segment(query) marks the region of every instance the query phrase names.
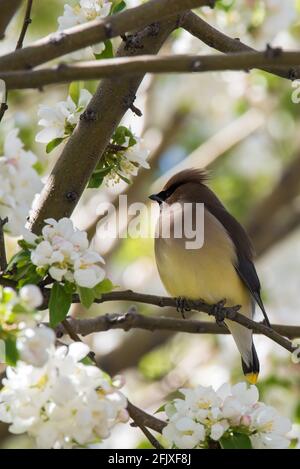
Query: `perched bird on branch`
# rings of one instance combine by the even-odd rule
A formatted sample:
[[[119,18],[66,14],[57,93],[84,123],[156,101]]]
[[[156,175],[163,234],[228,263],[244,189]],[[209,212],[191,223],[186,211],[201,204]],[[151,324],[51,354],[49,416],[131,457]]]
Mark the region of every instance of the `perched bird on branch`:
[[[207,185],[207,175],[204,171],[192,169],[180,172],[171,178],[160,193],[149,196],[160,204],[160,214],[156,232],[155,247],[156,262],[161,279],[167,291],[174,297],[194,300],[201,299],[214,305],[226,298],[226,306],[240,305],[240,313],[252,319],[256,302],[263,312],[267,325],[270,325],[260,294],[260,283],[253,262],[253,251],[251,243],[244,229],[239,223],[226,209],[217,197]],[[252,331],[235,322],[225,319],[226,324],[232,334],[241,355],[243,372],[250,383],[255,384],[259,373],[259,363],[252,336]]]

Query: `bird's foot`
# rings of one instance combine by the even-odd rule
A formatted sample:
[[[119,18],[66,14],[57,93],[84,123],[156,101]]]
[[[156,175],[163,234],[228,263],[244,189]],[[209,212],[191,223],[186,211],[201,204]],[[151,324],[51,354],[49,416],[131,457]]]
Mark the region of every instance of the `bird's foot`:
[[[211,314],[214,315],[216,322],[219,326],[223,325],[224,320],[225,318],[225,314],[224,307],[226,303],[226,300],[224,299],[220,301],[212,306],[212,310]]]
[[[191,308],[187,299],[183,297],[177,297],[176,299],[175,297],[176,304],[176,308],[178,312],[180,312],[184,320],[185,318],[185,312],[191,311]]]

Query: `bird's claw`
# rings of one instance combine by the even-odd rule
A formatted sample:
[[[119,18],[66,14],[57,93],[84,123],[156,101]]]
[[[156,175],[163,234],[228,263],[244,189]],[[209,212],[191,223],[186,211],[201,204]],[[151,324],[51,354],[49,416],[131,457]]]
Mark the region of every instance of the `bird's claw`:
[[[225,318],[225,314],[224,307],[226,303],[226,299],[225,301],[224,299],[213,305],[212,310],[212,315],[214,315],[216,322],[219,326],[223,325],[224,320]]]
[[[184,320],[185,318],[185,312],[191,311],[191,309],[188,302],[186,298],[182,297],[178,297],[174,299],[176,300],[176,306],[177,312],[180,312],[183,318]]]

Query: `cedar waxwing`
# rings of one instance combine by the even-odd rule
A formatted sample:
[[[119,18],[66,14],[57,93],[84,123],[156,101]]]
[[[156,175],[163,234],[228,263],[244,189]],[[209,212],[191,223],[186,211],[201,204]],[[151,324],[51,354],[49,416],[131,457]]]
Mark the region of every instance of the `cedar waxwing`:
[[[150,199],[157,201],[160,205],[160,214],[158,226],[162,224],[165,211],[172,212],[172,207],[177,207],[170,219],[170,225],[174,226],[177,216],[184,218],[182,211],[183,203],[187,204],[191,207],[196,207],[196,203],[204,203],[204,210],[202,226],[204,230],[204,238],[202,247],[195,249],[187,249],[185,236],[175,237],[171,227],[170,237],[164,237],[160,232],[156,234],[155,245],[155,253],[158,270],[162,281],[168,293],[174,297],[180,297],[193,300],[202,299],[207,303],[215,304],[226,298],[226,306],[241,305],[240,313],[249,318],[253,318],[256,302],[265,316],[266,323],[270,326],[260,295],[260,283],[253,262],[253,252],[251,243],[244,229],[238,222],[225,208],[217,197],[205,183],[207,179],[206,172],[199,170],[191,169],[182,171],[171,178],[160,193],[152,195]],[[226,318],[225,322],[235,341],[241,355],[243,372],[250,383],[255,384],[259,373],[259,362],[252,338],[252,331]]]

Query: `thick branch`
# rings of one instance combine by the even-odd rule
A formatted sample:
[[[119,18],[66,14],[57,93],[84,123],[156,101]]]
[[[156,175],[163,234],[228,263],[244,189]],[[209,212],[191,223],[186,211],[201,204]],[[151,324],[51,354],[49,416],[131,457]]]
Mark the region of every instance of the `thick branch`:
[[[215,334],[222,335],[231,334],[225,325],[222,326],[214,322],[181,319],[157,316],[147,316],[137,313],[133,307],[126,314],[108,314],[94,318],[82,319],[76,319],[70,318],[66,321],[71,325],[75,333],[84,336],[97,332],[101,332],[113,329],[121,329],[125,331],[133,329],[138,329],[147,330],[152,332],[158,330],[166,330],[178,332],[182,332],[196,334]],[[276,325],[272,325],[272,329],[279,334],[291,339],[300,337],[300,326]],[[63,334],[63,326],[58,326],[57,330],[58,336]],[[260,330],[253,333],[262,334]]]
[[[40,232],[45,219],[51,217],[59,219],[63,216],[70,216],[87,184],[93,171],[109,142],[111,135],[125,113],[132,105],[138,88],[143,78],[143,74],[130,78],[119,77],[113,80],[103,80],[86,110],[82,115],[80,122],[65,147],[48,180],[40,197],[39,205],[33,214],[30,223],[31,229],[36,233]],[[176,26],[179,18],[177,16],[165,22],[149,26],[135,35],[134,46],[128,50],[125,42],[118,51],[118,57],[130,54],[134,56],[143,53],[157,53],[163,43]]]
[[[120,58],[71,64],[60,64],[52,68],[30,71],[5,72],[0,73],[0,77],[4,80],[9,89],[38,88],[49,84],[62,83],[80,80],[89,80],[105,78],[112,78],[121,75],[133,75],[149,73],[191,73],[228,70],[249,70],[255,68],[261,68],[266,64],[276,64],[288,67],[300,65],[300,52],[286,52],[280,51],[273,55],[268,50],[260,52],[249,52],[235,53],[224,55],[198,55],[194,56],[180,55],[160,57],[156,57],[144,55],[139,57],[131,58]]]
[[[0,0],[0,39],[3,39],[7,27],[9,23],[15,14],[21,3],[21,0]]]
[[[191,12],[188,12],[183,19],[182,23],[182,27],[209,46],[221,52],[225,53],[250,52],[256,51],[242,42],[238,39],[233,39],[219,31],[207,23],[197,15]],[[271,66],[262,66],[261,69],[279,76],[293,80],[300,76],[300,67],[292,67],[286,70],[271,64]]]
[[[214,3],[209,0],[151,0],[146,3],[100,20],[96,20],[64,31],[53,34],[25,48],[3,56],[0,60],[0,70],[16,70],[25,68],[31,68],[53,59],[94,44],[105,41],[109,38],[120,36],[129,31],[140,29],[152,23],[193,8]]]

